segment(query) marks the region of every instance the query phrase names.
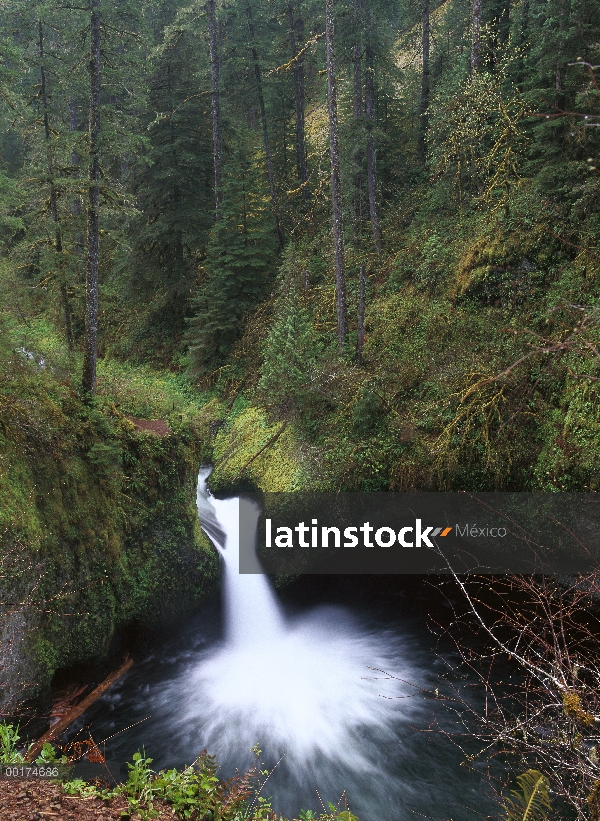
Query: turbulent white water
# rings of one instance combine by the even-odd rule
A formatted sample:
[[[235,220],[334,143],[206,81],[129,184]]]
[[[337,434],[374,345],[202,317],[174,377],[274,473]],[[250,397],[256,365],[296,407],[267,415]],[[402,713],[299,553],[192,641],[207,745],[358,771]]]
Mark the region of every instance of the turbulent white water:
[[[169,687],[168,699],[177,704],[180,726],[226,766],[245,767],[251,760],[250,748],[257,744],[263,749],[263,760],[272,765],[284,756],[270,787],[277,797],[277,782],[286,794],[314,796],[317,788],[331,800],[337,800],[344,789],[351,795],[373,789],[373,777],[383,777],[389,790],[395,777],[386,773],[390,752],[396,761],[401,749],[397,726],[411,709],[411,700],[402,697],[415,694],[402,680],[415,680],[413,669],[399,661],[401,654],[397,639],[389,632],[365,629],[344,608],[322,607],[296,618],[285,618],[267,576],[238,574],[238,516],[240,499],[216,500],[205,487],[209,471],[204,469],[199,476],[198,507],[201,524],[224,558],[225,643],[209,651]]]
[[[210,603],[182,630],[158,640],[152,654],[137,663],[128,678],[115,685],[98,704],[98,715],[92,723],[93,738],[108,739],[107,752],[113,762],[129,761],[136,749],[146,749],[156,769],[188,765],[204,748],[216,756],[224,779],[254,764],[253,745],[262,748],[261,763],[272,772],[261,794],[272,797],[276,811],[296,819],[301,808],[321,810],[321,800],[337,803],[345,790],[350,809],[363,821],[412,821],[416,818],[444,819],[450,817],[460,821],[496,814],[498,807],[485,799],[480,775],[462,766],[463,757],[443,733],[456,730],[452,715],[440,710],[441,702],[425,695],[444,685],[435,673],[446,670],[452,657],[437,657],[419,613],[419,588],[406,579],[402,584],[386,580],[307,577],[277,594],[266,576],[238,574],[238,522],[241,499],[216,500],[206,491],[207,469],[199,475],[198,506],[200,522],[222,555],[224,622],[219,621]],[[310,607],[308,601],[331,601],[333,597],[346,605]],[[435,618],[444,619],[445,607]],[[253,541],[253,532],[241,535]]]

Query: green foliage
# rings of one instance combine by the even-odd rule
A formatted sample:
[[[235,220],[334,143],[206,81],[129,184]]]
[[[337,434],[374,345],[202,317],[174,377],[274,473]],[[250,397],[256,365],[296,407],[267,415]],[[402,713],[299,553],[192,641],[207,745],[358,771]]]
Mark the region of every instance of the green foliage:
[[[99,796],[99,791],[96,785],[92,784],[89,784],[81,779],[75,779],[70,781],[65,781],[63,784],[63,789],[66,794],[73,795],[78,795],[84,798],[91,798]]]
[[[19,191],[18,182],[3,171],[0,174],[0,247],[6,251],[12,246],[16,238],[24,230],[25,226],[23,219],[19,214],[19,207],[22,201],[22,193]]]
[[[372,432],[384,415],[384,411],[380,397],[366,386],[361,389],[361,391],[352,409],[352,423],[353,429],[358,435],[365,436]]]
[[[452,0],[433,8],[425,163],[416,153],[422,81],[418,6],[386,1],[335,4],[349,330],[346,358],[337,357],[331,225],[322,3],[282,4],[252,2],[255,32],[250,44],[245,0],[217,3],[224,175],[220,219],[214,223],[210,66],[204,5],[183,0],[104,4],[101,161],[100,350],[97,400],[85,405],[77,392],[84,319],[88,12],[45,2],[4,4],[0,43],[0,470],[2,556],[18,551],[1,584],[37,598],[28,612],[27,679],[42,687],[58,667],[106,654],[116,630],[135,619],[148,626],[195,606],[216,579],[216,560],[198,526],[193,501],[197,465],[214,458],[213,486],[225,492],[246,483],[268,490],[599,490],[600,482],[599,324],[593,317],[600,300],[600,147],[598,78],[587,68],[599,63],[598,0],[483,4],[481,68],[470,78],[471,5]],[[132,800],[149,813],[158,783],[184,816],[210,812],[211,789],[220,790],[202,763],[180,774],[152,774],[143,754],[133,764]],[[366,131],[374,137],[377,161],[376,197],[383,238],[382,253],[371,253],[365,146]],[[302,87],[309,183],[299,186],[296,156],[296,90]],[[368,277],[363,362],[352,362],[358,332],[359,270],[364,263]],[[251,45],[261,66],[264,109],[273,163],[275,204],[268,186],[262,116]],[[374,57],[375,123],[364,121],[366,43]],[[47,106],[41,99],[40,19],[47,34]],[[355,117],[353,60],[361,54],[362,96]],[[64,343],[64,306],[72,312],[73,351]],[[144,431],[139,419],[165,422],[164,437]],[[278,254],[273,209],[277,212],[287,246]],[[266,819],[269,805],[260,795],[251,812]]]
[[[511,791],[512,798],[506,799],[504,807],[507,821],[546,821],[551,809],[549,790],[549,781],[543,774],[536,770],[529,770],[517,777],[519,788]]]
[[[192,818],[199,814],[205,814],[212,811],[218,794],[219,782],[211,762],[205,761],[197,762],[181,771],[173,769],[159,773],[154,785],[157,793],[169,803],[178,817],[185,819]]]
[[[133,366],[117,359],[108,358],[99,363],[97,394],[111,400],[124,413],[145,419],[164,418],[175,427],[183,421],[188,424],[198,417],[199,412],[209,398],[207,394],[197,391],[185,374],[159,370],[149,366],[139,365]]]
[[[278,407],[285,413],[297,413],[306,408],[311,390],[311,383],[316,377],[315,373],[320,351],[320,342],[314,330],[309,311],[303,302],[302,293],[290,286],[282,296],[276,310],[276,315],[264,345],[264,356],[258,390],[263,397],[266,405]]]
[[[118,792],[126,796],[130,809],[138,814],[145,821],[157,815],[153,806],[153,798],[155,791],[153,781],[154,771],[149,767],[153,760],[138,751],[133,756],[133,761],[128,763],[128,778],[124,785],[118,788]]]
[[[243,480],[250,480],[255,486],[272,491],[291,491],[305,489],[310,486],[311,474],[308,462],[309,454],[305,452],[302,442],[293,432],[291,426],[281,422],[271,423],[264,409],[250,406],[244,402],[238,402],[237,412],[218,433],[214,445],[215,470],[211,476],[211,486],[216,490],[230,488]]]
[[[511,59],[504,59],[493,73],[481,72],[465,80],[458,86],[443,87],[431,107],[430,130],[430,161],[435,172],[454,175],[459,201],[463,202],[465,193],[476,193],[482,201],[491,203],[493,207],[500,205],[508,206],[512,187],[520,183],[522,175],[521,168],[526,142],[522,121],[527,112],[527,102],[515,87],[506,88],[506,77],[510,72],[511,63],[517,59],[517,55],[510,55]]]
[[[329,807],[332,818],[333,817],[338,821],[358,821],[358,819],[353,813],[348,810],[344,810],[340,812],[337,809],[333,804],[329,803]]]
[[[5,764],[20,763],[24,761],[24,758],[18,747],[18,743],[20,739],[18,727],[2,722],[0,725],[0,763]]]
[[[47,742],[43,744],[42,749],[35,761],[38,764],[47,764],[45,765],[60,763],[65,764],[67,760],[66,756],[60,755],[56,748],[50,743]]]
[[[212,170],[210,119],[204,98],[198,92],[197,64],[204,59],[204,44],[185,18],[185,9],[178,14],[177,3],[162,2],[152,11],[156,28],[164,27],[164,40],[155,48],[152,69],[148,77],[148,109],[145,116],[149,145],[133,186],[138,198],[140,212],[128,227],[131,238],[131,267],[125,272],[127,296],[142,308],[143,314],[132,326],[125,340],[115,340],[122,356],[140,361],[160,355],[167,358],[182,350],[181,339],[184,329],[184,318],[189,311],[189,302],[197,283],[198,256],[204,252],[212,222],[213,193],[210,184]]]
[[[232,164],[228,169],[219,219],[212,230],[203,267],[203,280],[193,300],[194,317],[190,320],[188,332],[193,368],[198,372],[217,366],[229,352],[240,333],[246,314],[266,294],[272,275],[276,243],[273,218],[268,208],[267,196],[260,183],[262,175],[248,147],[242,145],[236,151]]]
[[[274,813],[270,800],[260,794],[269,773],[252,768],[225,781],[219,779],[217,775],[218,766],[214,758],[204,752],[189,766],[182,770],[170,769],[156,773],[149,767],[153,760],[138,751],[133,756],[133,761],[128,763],[128,781],[109,790],[79,780],[67,781],[62,785],[66,794],[79,795],[84,798],[97,797],[107,800],[116,796],[126,797],[131,812],[136,813],[144,821],[148,821],[159,814],[154,802],[160,800],[169,804],[176,816],[183,821],[201,819],[218,821],[286,821]],[[330,803],[328,811],[317,814],[311,810],[301,810],[298,821],[358,821],[357,817],[348,810],[341,810]]]
[[[24,763],[25,759],[24,750],[19,748],[18,742],[22,739],[19,733],[19,728],[5,722],[0,722],[0,764],[5,764]],[[50,743],[44,743],[42,749],[35,760],[35,764],[42,765],[66,764],[67,760],[66,756],[60,754],[58,750]]]

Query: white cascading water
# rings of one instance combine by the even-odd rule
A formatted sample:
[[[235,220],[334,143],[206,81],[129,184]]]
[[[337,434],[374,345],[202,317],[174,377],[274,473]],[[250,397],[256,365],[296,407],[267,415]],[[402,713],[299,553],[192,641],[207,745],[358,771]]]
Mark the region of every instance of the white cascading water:
[[[251,748],[258,743],[268,767],[282,761],[270,779],[267,794],[273,795],[279,811],[291,811],[291,803],[301,800],[301,806],[315,805],[317,788],[325,800],[337,801],[345,789],[352,807],[362,805],[362,820],[391,817],[384,795],[397,792],[396,775],[403,745],[397,730],[414,709],[410,696],[416,691],[402,681],[416,681],[415,671],[402,661],[397,638],[385,631],[364,628],[342,607],[321,607],[297,617],[286,617],[266,575],[238,573],[238,515],[240,499],[218,500],[211,496],[206,485],[210,469],[202,469],[198,480],[198,508],[201,525],[222,555],[224,571],[225,642],[205,653],[169,689],[168,698],[176,702],[180,730],[197,749],[207,748],[215,756],[226,772],[252,764]],[[378,792],[377,807],[364,808],[365,794]],[[375,790],[373,779],[380,781]]]

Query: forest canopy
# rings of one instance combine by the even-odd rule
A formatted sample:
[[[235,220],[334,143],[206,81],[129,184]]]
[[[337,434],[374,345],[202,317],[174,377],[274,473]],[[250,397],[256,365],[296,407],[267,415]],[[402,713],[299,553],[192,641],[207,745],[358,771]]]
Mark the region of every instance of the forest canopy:
[[[215,398],[215,406],[258,415],[262,432],[289,425],[304,480],[347,489],[593,489],[597,488],[598,384],[598,91],[599,10],[597,0],[444,0],[382,0],[147,2],[92,0],[80,4],[3,0],[0,40],[0,233],[4,350],[25,349],[24,357],[55,359],[53,373],[88,398],[107,392],[97,377],[98,364],[119,361],[175,372]]]

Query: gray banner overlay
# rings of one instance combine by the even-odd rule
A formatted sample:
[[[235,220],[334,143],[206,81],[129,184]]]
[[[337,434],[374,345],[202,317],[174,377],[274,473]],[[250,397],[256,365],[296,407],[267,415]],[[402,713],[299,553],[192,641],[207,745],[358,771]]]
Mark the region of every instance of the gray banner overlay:
[[[279,574],[413,574],[482,573],[486,574],[531,573],[577,574],[589,572],[600,564],[600,494],[586,493],[290,493],[246,494],[240,500],[240,572]]]

